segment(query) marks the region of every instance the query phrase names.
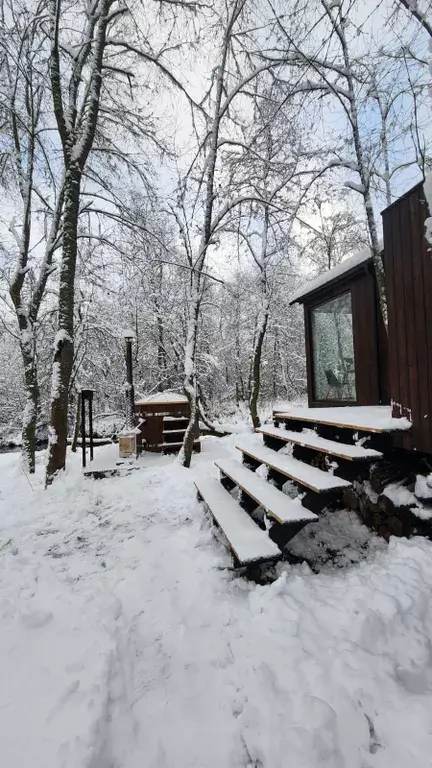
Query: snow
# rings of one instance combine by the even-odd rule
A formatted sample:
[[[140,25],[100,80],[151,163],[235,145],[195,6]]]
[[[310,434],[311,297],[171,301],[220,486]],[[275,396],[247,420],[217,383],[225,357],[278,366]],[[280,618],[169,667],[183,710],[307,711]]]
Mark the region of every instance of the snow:
[[[405,431],[410,429],[412,424],[406,417],[398,418],[392,417],[392,406],[345,406],[343,407],[315,408],[299,407],[286,409],[282,408],[275,411],[276,415],[285,418],[335,425],[356,429],[363,431],[378,432]]]
[[[392,501],[395,506],[412,506],[417,504],[417,501],[413,493],[400,482],[389,484],[384,490],[383,493]]]
[[[151,404],[167,404],[188,403],[187,397],[183,395],[178,393],[172,392],[159,392],[136,400],[136,404],[140,405]]]
[[[60,395],[61,379],[61,371],[60,362],[54,361],[52,368],[51,396],[51,403],[58,399]]]
[[[71,337],[65,329],[60,329],[56,334],[54,339],[53,346],[54,351],[57,352],[60,346],[66,342],[71,342]]]
[[[188,417],[178,416],[164,416],[163,418],[163,422],[176,421],[189,421],[189,419]]]
[[[123,429],[122,430],[118,432],[118,437],[133,437],[137,435],[141,434],[140,428],[131,426],[125,425]]]
[[[56,431],[55,428],[50,425],[48,427],[48,441],[50,445],[55,445],[58,441],[58,436]]]
[[[250,425],[246,423],[216,422],[212,422],[212,424],[216,430],[230,434],[241,434],[247,432],[251,433],[252,429]],[[206,429],[206,427],[203,423],[203,429]]]
[[[241,440],[237,440],[236,447],[241,451],[297,481],[303,485],[319,493],[329,491],[338,488],[342,489],[351,485],[348,481],[332,475],[317,468],[306,464],[290,456],[284,455],[267,447],[262,444],[261,440],[257,440],[258,435],[247,438],[243,437]]]
[[[344,186],[363,195],[364,195],[366,191],[366,187],[363,185],[355,182],[351,180],[348,180],[344,182]]]
[[[120,335],[125,339],[135,339],[136,335],[134,330],[129,328],[122,330]]]
[[[432,510],[422,505],[422,501],[425,497],[417,496],[408,488],[403,485],[403,481],[391,484],[384,489],[383,494],[387,496],[393,503],[397,507],[405,506],[410,508],[410,511],[420,519],[425,520],[432,520]],[[417,491],[417,483],[415,489]]]
[[[297,302],[305,297],[309,294],[326,285],[330,282],[339,278],[351,270],[364,264],[373,258],[370,248],[365,248],[355,254],[351,257],[343,261],[335,267],[319,275],[306,283],[297,291],[293,295],[290,299],[290,304]]]
[[[425,177],[423,184],[423,188],[428,206],[430,215],[425,221],[425,230],[426,228],[425,236],[428,243],[432,246],[432,173],[428,173]]]
[[[414,492],[416,497],[425,500],[432,500],[432,473],[427,476],[421,475],[417,475],[416,479],[415,490]]]
[[[299,557],[300,565],[278,564],[269,583],[260,586],[229,570],[231,559],[224,544],[196,499],[194,477],[216,477],[213,459],[234,458],[234,438],[203,438],[203,453],[194,457],[192,470],[183,469],[174,458],[148,454],[142,472],[94,482],[81,476],[79,457],[69,453],[67,470],[47,491],[43,490],[43,454],[38,454],[37,474],[28,483],[22,474],[19,454],[0,454],[0,736],[2,764],[8,768],[94,768],[111,765],[115,768],[234,768],[260,766],[267,768],[345,768],[429,768],[432,749],[432,679],[429,642],[432,634],[432,543],[423,539],[391,539],[389,546],[362,527],[354,513],[337,512],[306,528],[288,545]],[[319,552],[316,574],[300,560]]]

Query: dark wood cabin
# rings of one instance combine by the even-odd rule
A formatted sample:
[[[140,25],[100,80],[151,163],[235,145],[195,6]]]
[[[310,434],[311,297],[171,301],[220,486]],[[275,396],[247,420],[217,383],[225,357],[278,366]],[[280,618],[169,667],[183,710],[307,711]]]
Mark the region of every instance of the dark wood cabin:
[[[190,408],[187,398],[180,394],[169,392],[160,392],[135,401],[135,413],[137,417],[140,432],[138,436],[137,445],[139,454],[144,450],[154,452],[172,453],[180,450],[190,415]],[[194,441],[193,451],[200,452],[200,442],[199,438]]]
[[[385,328],[380,312],[373,264],[369,249],[360,252],[337,267],[311,281],[293,296],[291,303],[300,302],[304,307],[309,407],[358,406],[391,404],[393,417],[407,416],[413,424],[412,429],[399,437],[400,447],[432,454],[432,251],[425,237],[424,223],[429,211],[422,184],[419,184],[383,211],[383,257],[385,269],[388,312],[388,334]]]

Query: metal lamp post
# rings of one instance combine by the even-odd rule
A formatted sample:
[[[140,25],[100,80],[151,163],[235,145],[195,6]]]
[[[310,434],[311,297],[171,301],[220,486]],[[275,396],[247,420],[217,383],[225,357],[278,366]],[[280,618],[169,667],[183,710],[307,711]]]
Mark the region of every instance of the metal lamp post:
[[[127,329],[122,332],[126,345],[126,376],[127,380],[126,389],[126,419],[125,428],[119,438],[119,448],[121,457],[126,457],[136,453],[135,409],[135,403],[133,381],[132,344],[135,338],[135,334],[133,330]]]
[[[89,432],[90,461],[93,461],[94,454],[93,435],[93,390],[81,390],[81,423],[82,445],[82,465],[84,469],[86,466],[86,440],[87,436],[86,431],[86,401],[88,404]]]

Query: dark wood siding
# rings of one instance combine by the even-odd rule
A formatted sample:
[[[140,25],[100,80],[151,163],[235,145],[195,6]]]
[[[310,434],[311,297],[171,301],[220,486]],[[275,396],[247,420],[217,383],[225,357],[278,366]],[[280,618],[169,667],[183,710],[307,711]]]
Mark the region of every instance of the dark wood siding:
[[[413,421],[413,427],[410,434],[405,434],[400,438],[402,447],[432,453],[432,253],[424,236],[424,222],[429,213],[422,185],[418,185],[383,212],[384,247],[388,313],[389,360],[388,365],[390,396],[393,402],[393,412],[395,416],[405,415]]]
[[[375,280],[373,272],[369,271],[352,283],[352,298],[355,364],[357,401],[358,405],[375,405],[380,403],[378,364],[378,328],[376,316],[376,303]]]
[[[379,334],[376,289],[372,263],[368,262],[364,267],[345,279],[338,279],[306,299],[304,304],[305,311],[306,352],[308,391],[309,406],[342,405],[349,403],[336,401],[315,401],[313,386],[314,378],[310,313],[313,308],[326,301],[347,291],[351,292],[353,319],[354,351],[356,382],[356,405],[375,405],[386,401],[387,394],[381,383],[378,349]],[[383,371],[383,380],[385,380],[385,371]]]

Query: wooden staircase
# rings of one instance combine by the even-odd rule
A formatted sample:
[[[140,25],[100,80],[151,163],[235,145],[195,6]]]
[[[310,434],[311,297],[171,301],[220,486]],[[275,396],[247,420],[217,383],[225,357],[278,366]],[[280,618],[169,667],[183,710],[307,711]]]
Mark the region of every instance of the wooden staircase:
[[[158,445],[158,449],[165,453],[169,453],[178,452],[182,445],[187,426],[189,422],[189,418],[184,416],[163,416],[163,442]],[[198,437],[194,442],[194,451],[200,452],[200,440]]]
[[[242,463],[235,460],[221,460],[215,462],[220,474],[220,479],[199,479],[195,481],[199,499],[203,500],[223,533],[233,554],[236,567],[280,559],[284,547],[305,525],[318,520],[318,514],[325,508],[340,501],[342,493],[350,488],[354,480],[363,477],[365,466],[368,472],[370,463],[383,459],[383,453],[376,444],[382,436],[393,430],[363,421],[360,426],[351,423],[331,424],[331,408],[322,416],[305,418],[304,408],[298,421],[292,414],[274,414],[275,426],[267,425],[256,430],[263,438],[263,443],[257,443],[256,439],[239,438],[236,445],[242,456]],[[291,481],[299,493],[294,500],[281,490],[286,481]],[[267,468],[267,480],[256,474],[256,470],[263,465]],[[283,450],[292,445],[292,456]],[[363,444],[374,437],[375,445]],[[230,494],[237,488],[237,500]],[[359,441],[357,432],[360,428],[362,437]],[[278,427],[282,422],[288,428]],[[258,515],[258,506],[263,512]]]

